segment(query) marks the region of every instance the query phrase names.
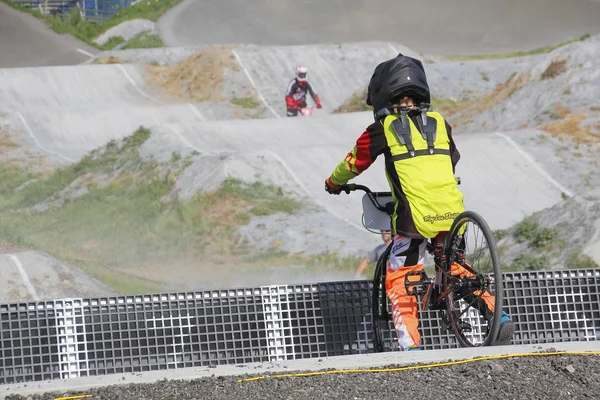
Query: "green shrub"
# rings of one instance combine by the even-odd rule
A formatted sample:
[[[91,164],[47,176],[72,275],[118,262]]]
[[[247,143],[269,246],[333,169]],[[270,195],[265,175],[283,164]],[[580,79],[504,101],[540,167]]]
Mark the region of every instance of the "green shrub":
[[[515,271],[532,271],[541,270],[545,268],[548,262],[548,257],[544,255],[542,256],[536,256],[529,254],[523,254],[516,257],[513,261],[510,267],[510,270]]]
[[[541,249],[551,244],[557,235],[557,231],[555,229],[547,228],[540,228],[536,219],[532,216],[528,216],[516,225],[515,238],[518,243],[528,242],[528,246],[533,249]]]
[[[499,229],[492,232],[494,233],[494,237],[496,241],[500,241],[501,240],[508,235],[508,231],[504,229]]]
[[[589,255],[583,254],[581,249],[577,249],[569,253],[566,259],[566,264],[567,268],[572,269],[595,269],[600,267]]]
[[[557,233],[555,230],[547,228],[543,228],[537,231],[536,231],[533,237],[530,242],[530,247],[537,249],[541,249],[545,247],[550,244],[555,237]]]
[[[534,238],[538,227],[538,223],[533,216],[528,216],[516,225],[515,238],[518,243],[522,243],[530,240]]]

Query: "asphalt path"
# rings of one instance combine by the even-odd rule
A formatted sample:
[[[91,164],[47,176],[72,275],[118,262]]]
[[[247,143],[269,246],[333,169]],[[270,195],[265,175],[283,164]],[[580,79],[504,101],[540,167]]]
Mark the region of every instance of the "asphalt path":
[[[369,41],[397,42],[418,51],[431,54],[492,53],[528,50],[560,42],[571,37],[578,37],[586,33],[594,34],[600,32],[600,2],[595,0],[431,0],[427,2],[374,0],[254,0],[250,1],[230,0],[211,1],[185,0],[162,17],[157,25],[164,42],[170,46],[235,43],[262,45],[288,45]]]
[[[68,34],[60,35],[49,28],[40,20],[26,13],[19,11],[0,1],[0,68],[50,66],[79,64],[89,59],[92,55],[97,54],[98,50]]]

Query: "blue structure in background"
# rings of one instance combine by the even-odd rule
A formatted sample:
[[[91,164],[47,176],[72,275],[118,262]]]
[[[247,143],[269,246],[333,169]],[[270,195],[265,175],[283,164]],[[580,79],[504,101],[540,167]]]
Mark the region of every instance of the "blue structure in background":
[[[48,0],[16,0],[15,2],[20,3],[25,6],[34,9],[38,9],[47,5],[49,14],[56,15],[66,15],[72,10],[77,8],[78,3],[85,18],[94,19],[107,19],[114,15],[121,9],[129,6],[136,1],[134,0]]]
[[[130,6],[133,0],[80,0],[80,6],[83,10],[85,18],[100,19],[106,19],[111,17],[121,9]]]

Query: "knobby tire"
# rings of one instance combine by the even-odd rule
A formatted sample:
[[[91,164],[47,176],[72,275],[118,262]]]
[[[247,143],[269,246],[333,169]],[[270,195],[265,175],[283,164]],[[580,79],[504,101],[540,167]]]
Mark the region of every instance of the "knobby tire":
[[[447,300],[447,311],[450,322],[458,342],[463,347],[493,346],[498,335],[500,324],[502,305],[503,307],[503,291],[504,287],[499,255],[493,232],[485,220],[482,216],[472,211],[465,211],[455,218],[447,236],[447,240],[445,244],[446,260],[451,264],[455,257],[452,253],[452,245],[457,237],[460,229],[463,225],[469,222],[473,222],[479,227],[483,234],[488,245],[493,268],[495,292],[494,313],[492,327],[482,343],[478,346],[473,344],[460,334],[460,330],[457,325],[458,321],[455,318],[453,312],[453,292],[450,293]]]

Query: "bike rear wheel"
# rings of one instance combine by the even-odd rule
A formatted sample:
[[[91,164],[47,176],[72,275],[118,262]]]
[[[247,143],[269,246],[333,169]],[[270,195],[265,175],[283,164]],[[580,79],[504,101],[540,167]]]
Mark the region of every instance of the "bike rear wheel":
[[[473,211],[465,211],[456,217],[446,238],[445,247],[445,253],[451,275],[446,277],[446,284],[452,289],[448,295],[446,305],[447,317],[459,343],[463,347],[489,346],[494,345],[499,332],[503,299],[503,291],[504,287],[499,256],[493,232],[483,217]]]
[[[387,262],[391,249],[393,243],[391,243],[378,260],[374,274],[372,293],[372,315],[373,337],[373,344],[375,352],[383,352],[388,350],[383,332],[389,330],[389,324],[391,317],[388,311],[388,304],[385,285],[387,266]]]

